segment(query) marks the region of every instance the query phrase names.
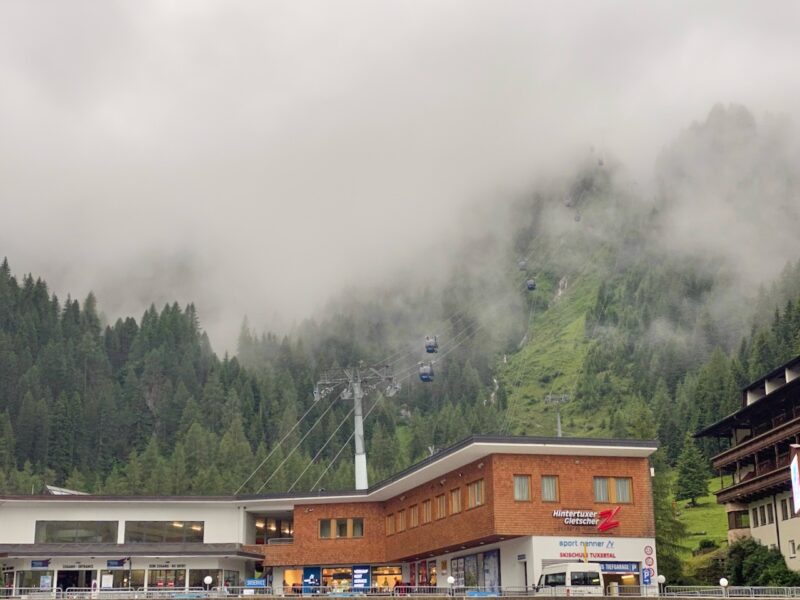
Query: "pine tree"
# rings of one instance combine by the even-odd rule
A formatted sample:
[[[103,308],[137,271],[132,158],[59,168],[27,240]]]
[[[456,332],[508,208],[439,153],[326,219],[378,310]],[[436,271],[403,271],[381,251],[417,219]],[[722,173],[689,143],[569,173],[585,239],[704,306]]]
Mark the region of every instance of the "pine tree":
[[[691,434],[687,434],[682,451],[679,457],[677,465],[677,473],[678,477],[676,499],[690,499],[692,506],[696,506],[698,497],[708,495],[708,471],[705,458],[697,447]]]

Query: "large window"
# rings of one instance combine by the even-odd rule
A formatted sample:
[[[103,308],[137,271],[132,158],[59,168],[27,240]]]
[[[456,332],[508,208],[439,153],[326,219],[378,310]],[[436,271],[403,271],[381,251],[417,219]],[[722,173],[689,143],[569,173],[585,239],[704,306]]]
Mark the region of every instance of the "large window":
[[[319,520],[319,537],[322,539],[362,537],[364,529],[363,518],[337,518],[333,519],[323,519]],[[389,521],[387,516],[387,533],[389,533],[388,525]],[[395,532],[392,529],[391,533]]]
[[[405,510],[399,510],[396,515],[397,518],[396,523],[396,531],[399,532],[406,530],[406,514]]]
[[[468,485],[468,508],[473,508],[484,504],[484,498],[483,479],[473,482]]]
[[[632,503],[632,489],[631,478],[593,477],[593,485],[595,502],[602,503]]]
[[[542,501],[553,502],[557,502],[559,499],[558,476],[546,475],[541,477],[542,497]]]
[[[462,489],[458,488],[450,491],[450,508],[451,514],[455,514],[461,512],[461,490]]]
[[[436,504],[437,508],[436,513],[436,518],[439,519],[445,518],[447,515],[447,506],[446,495],[443,494],[436,497]]]
[[[431,500],[425,500],[422,504],[422,522],[423,524],[431,522],[432,518],[432,511],[431,507],[432,505]]]
[[[204,542],[204,522],[200,521],[125,521],[125,543],[147,543],[151,542],[172,543],[183,543],[187,542],[200,543]]]
[[[526,475],[513,475],[514,489],[514,500],[519,501],[531,501],[530,488],[530,476]]]
[[[281,538],[293,538],[293,519],[278,519],[271,517],[257,517],[255,521],[256,535],[255,544],[268,544],[270,539]]]
[[[118,521],[36,521],[35,530],[35,543],[117,543]]]
[[[728,526],[729,530],[734,529],[744,529],[749,528],[749,512],[746,510],[742,510],[738,511],[734,511],[728,512]]]

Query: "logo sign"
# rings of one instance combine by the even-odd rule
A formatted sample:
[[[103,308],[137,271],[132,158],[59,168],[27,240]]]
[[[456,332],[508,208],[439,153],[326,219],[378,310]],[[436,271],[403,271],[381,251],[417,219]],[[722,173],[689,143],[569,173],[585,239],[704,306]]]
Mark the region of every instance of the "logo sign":
[[[574,526],[596,526],[599,531],[604,532],[619,526],[620,522],[614,519],[622,507],[618,506],[613,508],[600,511],[564,509],[557,509],[553,511],[552,516],[562,520],[565,525]]]
[[[598,531],[604,532],[619,526],[620,522],[613,520],[622,507],[618,506],[611,509],[607,509],[600,512],[598,514],[600,521],[598,525]]]
[[[370,587],[370,566],[354,566],[352,570],[352,588],[365,589]]]
[[[31,569],[45,569],[49,568],[51,559],[46,559],[42,560],[31,560]]]
[[[245,586],[254,588],[259,587],[261,588],[266,587],[266,579],[257,579],[245,579]]]

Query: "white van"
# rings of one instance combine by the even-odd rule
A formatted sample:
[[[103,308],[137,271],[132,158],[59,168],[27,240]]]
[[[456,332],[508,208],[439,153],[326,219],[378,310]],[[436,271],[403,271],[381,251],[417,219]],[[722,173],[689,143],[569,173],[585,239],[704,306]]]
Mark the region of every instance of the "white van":
[[[603,596],[605,586],[600,564],[594,563],[574,562],[576,563],[561,563],[549,565],[543,568],[536,589],[536,596]]]

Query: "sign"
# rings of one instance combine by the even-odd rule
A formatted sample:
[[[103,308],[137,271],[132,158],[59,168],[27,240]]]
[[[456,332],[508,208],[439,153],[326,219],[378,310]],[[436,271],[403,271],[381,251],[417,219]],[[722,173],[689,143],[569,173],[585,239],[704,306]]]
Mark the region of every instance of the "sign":
[[[102,574],[101,579],[101,588],[105,589],[114,587],[114,581],[113,583],[114,575],[112,574]]]
[[[798,463],[798,450],[800,450],[800,445],[794,444],[790,446],[792,457],[790,467],[790,474],[793,496],[793,514],[800,512],[800,466]]]
[[[354,566],[352,569],[352,588],[365,589],[370,588],[370,566]]]
[[[619,521],[613,520],[622,507],[618,506],[600,512],[591,510],[559,509],[553,510],[552,517],[562,520],[563,524],[570,526],[584,527],[585,526],[596,526],[599,531],[604,532],[619,526]]]
[[[266,579],[258,579],[255,578],[251,579],[245,579],[245,587],[259,587],[261,588],[266,587]]]
[[[654,562],[654,560],[651,556],[647,556],[645,559],[645,564],[649,567],[653,566]]]
[[[653,547],[649,545],[646,545],[644,548],[644,553],[649,556],[653,554]]]
[[[638,572],[639,564],[635,562],[600,562],[601,571],[611,573],[634,573]]]
[[[517,556],[517,560],[520,561],[526,561],[526,554],[518,554]]]
[[[52,589],[52,576],[48,575],[41,575],[39,581],[39,589]]]
[[[650,585],[651,583],[652,571],[653,573],[652,569],[648,568],[644,568],[642,572],[642,581],[643,585]]]
[[[107,560],[107,568],[116,568],[125,567],[126,561],[129,559],[124,558],[120,559],[113,559]]]
[[[46,559],[42,560],[31,560],[31,569],[48,569],[50,566],[50,559]]]

